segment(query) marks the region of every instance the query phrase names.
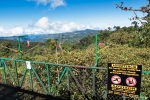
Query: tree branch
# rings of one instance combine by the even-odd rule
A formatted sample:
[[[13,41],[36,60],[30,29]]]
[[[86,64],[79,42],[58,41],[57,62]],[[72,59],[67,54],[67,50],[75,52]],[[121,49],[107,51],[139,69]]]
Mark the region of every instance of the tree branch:
[[[135,12],[134,11],[135,17],[136,19],[140,21],[143,26],[147,23],[146,22],[142,22],[139,18]]]
[[[115,2],[114,2],[116,6],[116,8],[119,8],[126,11],[128,10],[131,11],[140,11],[144,12],[149,11],[150,9],[144,9],[148,7],[141,7],[141,9],[132,9],[132,7],[127,8],[129,7],[122,7],[123,3],[122,1],[121,4],[122,5],[120,5]],[[146,10],[147,11],[145,11],[145,10]]]

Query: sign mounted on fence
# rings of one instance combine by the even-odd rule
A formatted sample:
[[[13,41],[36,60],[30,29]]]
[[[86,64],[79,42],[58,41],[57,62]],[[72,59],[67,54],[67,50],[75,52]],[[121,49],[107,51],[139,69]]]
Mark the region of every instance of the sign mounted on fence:
[[[109,94],[113,95],[117,95],[131,97],[136,98],[140,97],[140,93],[141,81],[142,65],[132,65],[124,64],[112,63],[108,63],[108,96]]]
[[[26,61],[26,65],[27,69],[31,69],[31,65],[30,61]]]

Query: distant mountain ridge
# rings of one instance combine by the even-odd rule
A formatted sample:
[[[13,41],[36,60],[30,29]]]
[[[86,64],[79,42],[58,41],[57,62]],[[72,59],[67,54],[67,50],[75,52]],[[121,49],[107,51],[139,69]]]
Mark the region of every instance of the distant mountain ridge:
[[[85,29],[87,30],[83,30],[71,32],[60,33],[54,34],[39,34],[35,35],[33,34],[29,34],[28,37],[29,38],[31,42],[44,42],[51,38],[59,41],[74,42],[76,42],[85,37],[89,35],[94,35],[100,32],[98,31],[100,30],[95,30]],[[17,36],[11,36],[9,37],[0,37],[0,40],[17,40]]]

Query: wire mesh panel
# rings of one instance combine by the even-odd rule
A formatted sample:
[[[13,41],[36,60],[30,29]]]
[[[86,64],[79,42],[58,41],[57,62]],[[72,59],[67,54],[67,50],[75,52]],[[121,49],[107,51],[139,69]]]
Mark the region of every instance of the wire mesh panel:
[[[71,68],[70,71],[72,71],[68,74],[70,74],[70,84],[71,88],[70,86],[71,99],[78,100],[76,99],[81,100],[92,99],[92,90],[93,92],[92,87],[93,85],[92,80],[93,82],[92,78],[93,80],[92,75],[92,71],[91,69],[81,68]],[[75,91],[77,92],[74,92]]]
[[[150,74],[142,74],[142,78],[141,89],[141,98],[147,99],[150,98]]]
[[[96,77],[95,83],[96,81],[96,88],[95,86],[96,92],[96,96],[97,100],[99,100],[103,98],[106,98],[107,96],[107,83],[108,75],[107,77],[108,73],[107,75],[107,70],[100,69],[96,69],[95,73]]]
[[[51,65],[49,66],[50,78],[50,94],[54,96],[65,98],[67,98],[67,93],[68,95],[67,88],[67,81],[66,72],[66,68],[61,66],[57,66]]]

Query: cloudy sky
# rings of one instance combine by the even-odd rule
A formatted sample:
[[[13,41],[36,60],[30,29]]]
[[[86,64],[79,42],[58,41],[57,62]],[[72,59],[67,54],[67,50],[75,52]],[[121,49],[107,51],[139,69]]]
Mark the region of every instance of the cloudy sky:
[[[78,30],[91,29],[99,29],[97,30],[108,28],[108,27],[119,26],[123,27],[124,26],[131,26],[131,21],[127,19],[130,18],[134,16],[134,13],[130,11],[123,11],[120,9],[116,9],[116,7],[114,3],[114,0],[0,0],[0,36],[16,36],[24,34],[41,34],[57,33],[74,31]],[[124,6],[136,8],[139,8],[147,3],[147,0],[115,0],[117,3],[124,2]],[[137,13],[138,15],[143,17],[143,16],[147,14],[141,13]]]

